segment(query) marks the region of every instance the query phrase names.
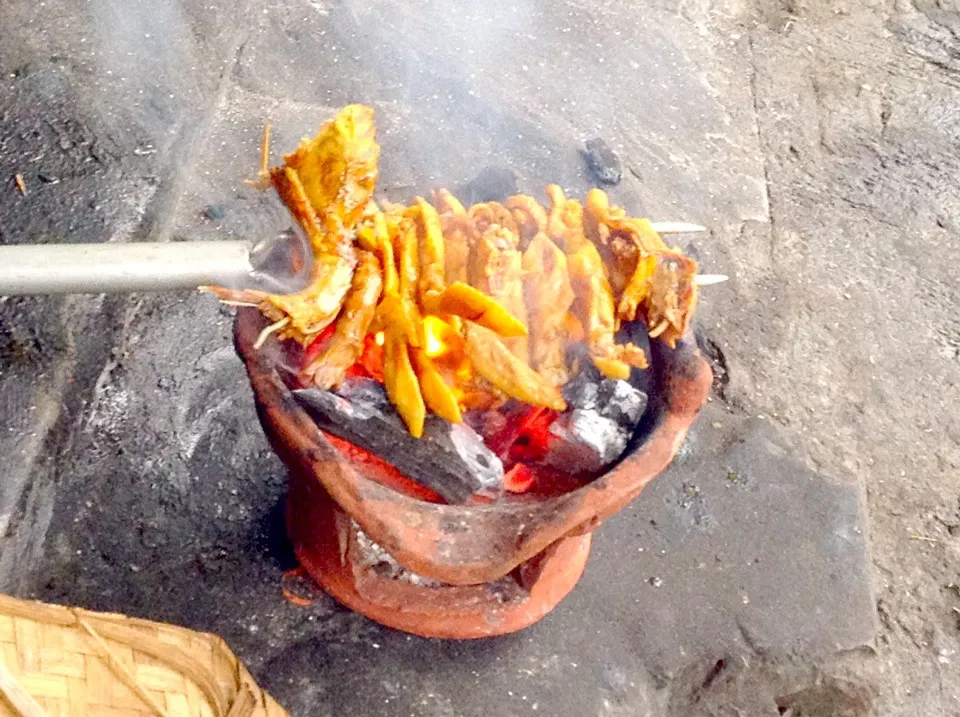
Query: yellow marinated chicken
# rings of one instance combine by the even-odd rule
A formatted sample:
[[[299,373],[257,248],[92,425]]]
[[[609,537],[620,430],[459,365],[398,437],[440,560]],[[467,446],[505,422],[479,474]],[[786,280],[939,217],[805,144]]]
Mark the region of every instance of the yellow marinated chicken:
[[[588,194],[583,224],[590,239],[605,250],[613,290],[617,300],[617,316],[622,321],[644,320],[652,338],[659,338],[672,347],[687,332],[696,306],[698,290],[696,283],[698,265],[678,249],[669,249],[647,219],[628,218],[623,208],[610,206],[606,194],[595,188]]]
[[[575,297],[572,288],[565,255],[545,233],[538,233],[529,244],[523,255],[524,291],[530,328],[530,362],[533,368],[553,386],[563,386],[570,377],[566,361],[567,337],[567,318]]]
[[[273,322],[257,340],[257,348],[271,335],[309,345],[322,335],[319,357],[303,368],[303,375],[324,389],[335,388],[354,366],[363,365],[382,348],[382,375],[387,394],[413,436],[422,436],[427,410],[452,422],[462,422],[464,409],[498,406],[508,398],[561,411],[567,406],[560,392],[576,368],[568,363],[568,348],[582,341],[592,362],[609,378],[627,379],[632,368],[647,368],[647,357],[640,347],[615,342],[620,322],[645,321],[650,336],[673,346],[687,330],[697,302],[696,262],[666,245],[647,220],[630,218],[600,190],[591,190],[583,204],[567,197],[558,185],[548,185],[549,210],[530,195],[465,207],[447,190],[436,190],[431,202],[418,196],[409,206],[373,201],[379,158],[372,109],[353,104],[340,111],[313,139],[306,139],[276,167],[268,167],[269,127],[264,135],[259,187],[273,187],[309,239],[315,258],[309,287],[291,296],[204,287],[227,302],[255,306]]]
[[[467,265],[470,249],[470,241],[468,237],[468,231],[469,219],[463,206],[449,191],[441,189],[434,192],[434,198],[441,220],[441,229],[445,242],[445,279],[448,285],[457,282],[467,283]]]
[[[294,152],[284,156],[284,164],[268,170],[269,133],[265,131],[260,181],[265,186],[273,186],[295,219],[307,234],[314,251],[314,263],[311,283],[301,292],[290,295],[274,295],[256,291],[238,291],[215,287],[206,288],[220,298],[236,302],[258,304],[266,316],[277,320],[278,338],[294,338],[303,344],[308,343],[335,319],[350,288],[357,259],[353,244],[353,228],[371,197],[378,174],[379,146],[376,142],[372,109],[360,105],[351,105],[322,127],[315,139],[303,141]]]
[[[509,350],[495,333],[468,320],[465,324],[465,334],[467,353],[477,373],[507,395],[535,406],[543,406],[561,411],[567,406],[560,392]]]
[[[518,229],[520,237],[520,248],[525,251],[530,243],[538,234],[546,232],[547,228],[548,216],[546,210],[532,197],[528,195],[516,195],[510,197],[505,203],[505,207],[511,212]]]
[[[524,298],[522,256],[518,247],[519,237],[507,228],[496,224],[491,224],[474,240],[468,264],[468,274],[471,285],[495,301],[523,324],[527,326],[527,312]],[[521,361],[528,362],[529,350],[527,335],[508,339],[504,342]]]
[[[376,256],[366,251],[358,251],[359,263],[353,278],[352,288],[348,293],[342,310],[337,320],[328,346],[318,359],[304,370],[304,374],[313,378],[315,385],[329,390],[342,382],[349,368],[358,361],[381,294],[382,282],[381,266]]]
[[[631,365],[644,370],[649,366],[644,352],[632,344],[618,346],[615,341],[617,327],[612,292],[598,251],[593,244],[587,243],[569,257],[568,265],[576,299],[574,308],[586,334],[586,341],[591,359],[600,371],[609,378],[625,380],[629,378]]]

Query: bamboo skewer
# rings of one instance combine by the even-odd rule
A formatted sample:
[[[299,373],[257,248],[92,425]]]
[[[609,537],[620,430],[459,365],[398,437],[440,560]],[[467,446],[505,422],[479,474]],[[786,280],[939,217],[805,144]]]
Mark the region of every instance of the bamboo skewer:
[[[650,225],[659,234],[699,233],[707,231],[706,227],[690,223],[682,222],[655,222]]]
[[[721,283],[728,281],[729,277],[721,274],[698,274],[695,279],[695,283],[699,286],[707,286]]]
[[[706,232],[708,230],[704,226],[683,222],[655,222],[650,225],[659,234],[671,234],[694,233]],[[696,276],[695,283],[699,286],[707,286],[721,283],[728,281],[729,277],[721,274],[701,274]]]

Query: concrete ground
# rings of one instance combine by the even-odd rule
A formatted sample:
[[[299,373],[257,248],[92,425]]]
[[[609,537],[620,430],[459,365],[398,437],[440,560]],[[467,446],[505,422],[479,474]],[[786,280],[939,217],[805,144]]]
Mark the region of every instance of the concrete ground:
[[[718,375],[715,395],[678,460],[628,509],[600,529],[587,574],[571,596],[545,621],[517,636],[466,644],[421,640],[381,628],[325,599],[299,609],[279,599],[278,578],[291,563],[281,521],[285,475],[259,430],[242,369],[229,344],[230,313],[197,295],[4,299],[0,305],[0,401],[7,430],[0,432],[0,587],[8,592],[165,620],[220,633],[292,714],[437,715],[944,715],[960,714],[960,377],[958,125],[960,8],[954,0],[704,0],[405,3],[398,0],[194,0],[43,2],[0,3],[0,243],[216,239],[272,232],[287,220],[275,199],[240,184],[256,170],[260,127],[272,121],[277,152],[287,149],[344,103],[360,101],[376,107],[383,151],[381,190],[393,198],[468,180],[485,167],[509,167],[527,192],[553,180],[580,196],[592,185],[579,150],[584,140],[601,136],[617,150],[626,171],[613,197],[637,214],[703,223],[711,232],[690,245],[707,271],[731,274],[732,282],[704,292],[698,322]]]

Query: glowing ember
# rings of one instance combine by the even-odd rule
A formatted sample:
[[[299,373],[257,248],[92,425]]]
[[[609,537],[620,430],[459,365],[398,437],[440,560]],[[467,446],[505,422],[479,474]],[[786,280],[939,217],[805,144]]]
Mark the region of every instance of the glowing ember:
[[[445,340],[449,335],[452,330],[443,320],[433,315],[424,317],[423,322],[423,326],[425,338],[425,343],[424,350],[427,356],[431,358],[437,358],[447,353],[450,349]]]

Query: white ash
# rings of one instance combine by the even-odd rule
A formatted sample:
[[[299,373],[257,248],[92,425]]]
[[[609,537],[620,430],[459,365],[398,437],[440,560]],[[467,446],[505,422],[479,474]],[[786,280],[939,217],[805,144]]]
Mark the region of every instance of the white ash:
[[[575,409],[592,410],[624,426],[638,423],[647,405],[647,395],[627,381],[603,378],[595,368],[590,366],[585,368],[563,387],[563,395],[569,406]]]
[[[602,382],[600,389],[600,403],[599,412],[615,421],[621,426],[628,427],[632,430],[640,420],[647,406],[648,398],[646,394],[625,381],[607,379]]]
[[[381,577],[408,583],[418,587],[437,588],[449,586],[449,584],[421,576],[400,565],[385,549],[370,538],[355,521],[351,521],[355,538],[355,547],[359,557],[358,564],[363,567],[370,567]],[[486,584],[488,594],[502,604],[522,600],[525,594],[511,574]]]
[[[625,449],[629,438],[629,433],[611,419],[604,417],[594,410],[576,409],[562,416],[550,426],[550,433],[558,439],[557,446],[548,456],[548,462],[555,467],[574,472],[594,472],[611,463],[619,457]]]
[[[443,583],[419,575],[403,567],[381,546],[375,542],[353,521],[356,548],[360,558],[358,565],[372,568],[379,576],[408,583],[420,587],[441,587]]]

